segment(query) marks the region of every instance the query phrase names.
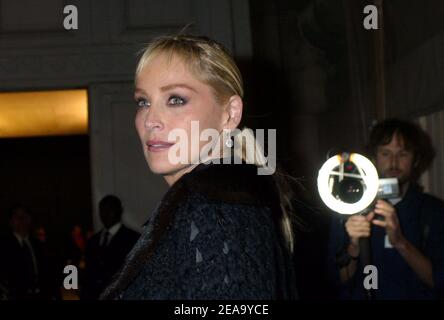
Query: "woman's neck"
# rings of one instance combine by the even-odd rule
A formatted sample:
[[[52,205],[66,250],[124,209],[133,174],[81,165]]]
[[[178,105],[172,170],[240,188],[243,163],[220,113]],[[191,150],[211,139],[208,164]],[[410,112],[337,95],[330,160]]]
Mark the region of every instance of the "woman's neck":
[[[233,154],[230,153],[234,152],[234,150],[225,146],[222,143],[222,147],[220,153],[215,152],[210,155],[208,155],[197,162],[193,164],[188,165],[188,166],[178,170],[173,173],[167,175],[163,175],[166,182],[169,186],[170,187],[185,174],[190,172],[201,163],[206,163],[214,159],[220,159],[226,157]]]
[[[169,187],[170,187],[184,175],[187,173],[192,171],[199,163],[195,163],[197,164],[192,164],[179,170],[167,175],[164,175],[164,178]]]

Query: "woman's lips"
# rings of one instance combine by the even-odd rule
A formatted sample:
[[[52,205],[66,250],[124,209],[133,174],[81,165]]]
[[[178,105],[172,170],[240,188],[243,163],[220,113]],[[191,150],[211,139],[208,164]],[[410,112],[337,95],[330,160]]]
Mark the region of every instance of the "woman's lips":
[[[152,140],[148,140],[150,141],[147,141],[146,145],[148,149],[148,151],[153,152],[157,152],[161,151],[166,150],[171,147],[175,143],[171,143],[164,141]]]

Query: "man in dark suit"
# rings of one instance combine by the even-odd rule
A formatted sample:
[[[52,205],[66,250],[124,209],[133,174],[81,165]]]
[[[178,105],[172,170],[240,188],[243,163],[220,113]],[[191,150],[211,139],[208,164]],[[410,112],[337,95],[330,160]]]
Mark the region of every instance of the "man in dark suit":
[[[0,282],[3,288],[3,295],[9,300],[26,300],[55,299],[57,296],[57,288],[54,281],[54,271],[51,267],[51,262],[45,245],[31,235],[31,230],[32,218],[28,210],[24,207],[20,205],[16,205],[9,211],[9,221],[11,232],[0,241],[0,249],[4,258],[0,266]]]
[[[140,234],[124,226],[121,221],[123,210],[121,202],[116,196],[108,195],[103,198],[99,204],[99,212],[104,228],[89,239],[86,246],[85,259],[85,276],[81,295],[81,299],[92,300],[97,299],[103,290],[109,283],[112,277],[118,270],[121,266],[126,256],[140,236]]]

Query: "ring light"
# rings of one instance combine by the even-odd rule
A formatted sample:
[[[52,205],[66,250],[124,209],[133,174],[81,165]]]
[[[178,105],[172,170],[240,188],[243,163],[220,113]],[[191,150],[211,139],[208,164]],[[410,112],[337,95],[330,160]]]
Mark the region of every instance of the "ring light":
[[[358,213],[369,207],[377,195],[379,183],[379,178],[376,169],[370,160],[359,154],[356,153],[346,154],[338,155],[332,157],[326,161],[319,171],[317,182],[319,193],[323,202],[332,210],[339,213],[350,215]],[[337,198],[332,195],[332,183],[331,179],[332,175],[347,176],[354,178],[362,179],[364,190],[361,199],[354,203],[347,203]],[[348,174],[343,172],[343,164],[348,161],[352,162],[358,170],[359,174]],[[339,171],[335,171],[333,170],[339,166]]]

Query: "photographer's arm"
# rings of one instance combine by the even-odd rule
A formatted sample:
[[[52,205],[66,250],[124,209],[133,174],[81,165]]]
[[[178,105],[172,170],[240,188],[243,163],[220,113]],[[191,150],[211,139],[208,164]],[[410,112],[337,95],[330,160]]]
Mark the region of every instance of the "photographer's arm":
[[[356,271],[357,267],[357,259],[360,253],[359,238],[370,237],[370,222],[373,218],[375,214],[371,213],[366,216],[358,215],[354,215],[349,218],[345,224],[345,228],[347,233],[350,238],[350,243],[346,249],[347,254],[351,257],[350,262],[345,266],[340,269],[340,279],[343,284],[352,279]]]
[[[431,288],[434,287],[431,261],[425,256],[409,241],[405,238],[401,230],[395,208],[387,202],[382,200],[378,200],[374,212],[379,215],[383,216],[385,219],[384,221],[374,220],[371,222],[375,225],[385,228],[389,240],[392,245],[400,254],[412,269],[425,284]]]
[[[340,279],[343,284],[347,282],[351,279],[352,279],[356,271],[357,267],[357,258],[359,255],[359,253],[356,256],[355,253],[350,253],[352,252],[356,252],[356,249],[350,247],[354,246],[350,244],[347,248],[347,252],[348,254],[351,258],[348,264],[340,269]],[[359,248],[358,251],[359,252]]]

